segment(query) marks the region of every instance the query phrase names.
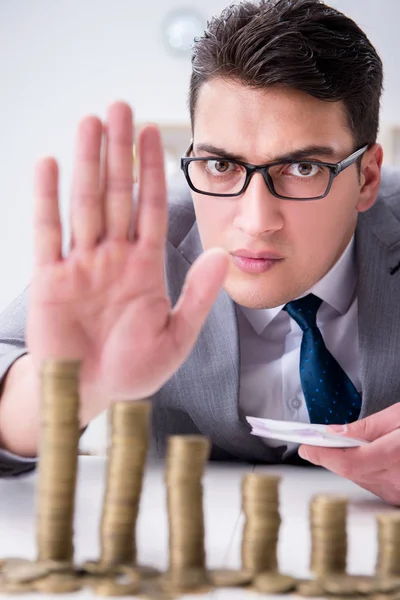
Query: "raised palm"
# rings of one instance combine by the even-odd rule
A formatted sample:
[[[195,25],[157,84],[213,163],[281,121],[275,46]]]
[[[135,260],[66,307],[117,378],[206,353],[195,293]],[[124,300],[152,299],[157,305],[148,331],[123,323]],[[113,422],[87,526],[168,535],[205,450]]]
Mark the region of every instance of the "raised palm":
[[[221,287],[227,270],[227,258],[222,251],[211,251],[202,255],[189,275],[185,292],[172,310],[166,292],[164,277],[164,252],[167,224],[167,207],[162,145],[157,129],[151,125],[142,131],[139,141],[140,180],[138,206],[133,215],[132,190],[132,147],[133,139],[132,112],[126,104],[116,103],[110,107],[104,137],[102,124],[96,117],[88,117],[82,121],[79,128],[71,203],[71,221],[72,243],[68,256],[62,257],[62,231],[59,214],[57,165],[54,159],[44,159],[37,164],[35,184],[35,269],[30,291],[27,337],[28,347],[37,366],[47,357],[82,359],[81,379],[85,387],[98,391],[99,406],[88,412],[94,414],[105,408],[104,399],[145,397],[153,393],[167,380],[186,358]],[[101,161],[102,140],[105,136],[106,142],[105,160]]]

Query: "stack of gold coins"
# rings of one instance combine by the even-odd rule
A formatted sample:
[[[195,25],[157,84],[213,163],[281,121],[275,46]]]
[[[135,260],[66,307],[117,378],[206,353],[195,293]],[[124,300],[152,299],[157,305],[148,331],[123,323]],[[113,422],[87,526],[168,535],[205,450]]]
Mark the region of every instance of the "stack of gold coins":
[[[169,568],[163,579],[163,586],[165,590],[177,592],[195,589],[207,584],[206,563],[204,541],[205,534],[204,527],[202,478],[206,462],[209,456],[210,445],[207,439],[201,436],[171,436],[168,441],[166,464],[165,481],[167,489],[167,503],[169,526]]]
[[[378,551],[376,569],[377,574],[383,576],[400,575],[400,511],[393,511],[377,515],[378,547]]]
[[[279,510],[279,476],[252,473],[245,476],[242,482],[242,501],[245,518],[241,550],[243,569],[254,574],[277,570],[277,545],[281,520]]]
[[[106,484],[100,530],[100,564],[104,566],[112,566],[126,564],[133,565],[136,561],[136,543],[135,530],[139,507],[149,436],[149,421],[151,406],[150,401],[119,401],[114,404],[111,410],[111,435],[106,480]]]
[[[39,560],[71,561],[73,557],[73,527],[78,448],[80,434],[78,378],[80,364],[76,361],[65,361],[49,360],[44,362],[41,372],[41,432],[40,436],[37,523],[36,535]]]
[[[318,576],[330,573],[343,573],[346,571],[347,559],[347,532],[346,528],[347,510],[347,498],[327,495],[319,495],[312,498],[310,505],[311,552],[310,569]]]

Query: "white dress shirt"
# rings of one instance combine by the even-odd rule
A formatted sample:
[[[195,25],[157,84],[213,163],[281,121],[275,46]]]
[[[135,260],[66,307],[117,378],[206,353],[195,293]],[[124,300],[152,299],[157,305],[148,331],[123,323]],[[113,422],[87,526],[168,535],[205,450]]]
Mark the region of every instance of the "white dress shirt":
[[[309,422],[308,412],[301,386],[299,370],[300,348],[303,333],[300,327],[283,309],[283,305],[270,309],[250,309],[238,305],[238,316],[240,347],[240,382],[239,405],[245,415],[291,421]],[[340,258],[326,275],[301,297],[312,293],[323,300],[317,314],[317,323],[327,348],[347,374],[359,393],[361,389],[360,374],[357,311],[355,250],[354,236]],[[282,442],[272,443],[272,440],[264,440],[270,445],[282,445]]]

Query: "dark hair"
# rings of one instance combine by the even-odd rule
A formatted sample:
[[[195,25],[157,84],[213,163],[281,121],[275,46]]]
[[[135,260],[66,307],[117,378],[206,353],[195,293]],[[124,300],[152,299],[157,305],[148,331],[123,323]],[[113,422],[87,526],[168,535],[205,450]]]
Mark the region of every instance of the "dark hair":
[[[353,134],[356,147],[376,142],[379,124],[379,112],[383,81],[382,63],[378,54],[366,35],[353,20],[319,0],[261,0],[257,3],[248,0],[230,6],[208,23],[204,35],[196,40],[193,53],[189,98],[190,115],[193,129],[196,105],[202,84],[217,77],[227,78],[258,89],[274,86],[285,86],[302,91],[318,99],[326,101],[343,101],[347,114],[348,124]]]

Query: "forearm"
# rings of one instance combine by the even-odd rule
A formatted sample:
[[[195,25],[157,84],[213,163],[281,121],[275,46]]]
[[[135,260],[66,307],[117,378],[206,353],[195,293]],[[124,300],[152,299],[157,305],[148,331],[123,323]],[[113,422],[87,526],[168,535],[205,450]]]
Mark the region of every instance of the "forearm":
[[[21,456],[28,457],[33,457],[37,455],[38,449],[40,414],[40,401],[39,384],[31,356],[27,354],[18,359],[10,368],[4,381],[3,390],[0,400],[0,448],[4,449]]]

